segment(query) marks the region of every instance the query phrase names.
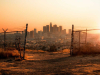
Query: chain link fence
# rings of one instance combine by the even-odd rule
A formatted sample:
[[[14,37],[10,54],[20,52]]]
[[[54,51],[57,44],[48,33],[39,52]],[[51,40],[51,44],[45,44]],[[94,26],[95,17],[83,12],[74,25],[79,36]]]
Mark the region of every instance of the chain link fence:
[[[26,29],[19,31],[15,30],[17,31],[9,31],[8,29],[4,30],[3,28],[3,32],[0,32],[0,47],[1,49],[0,50],[2,50],[2,52],[5,51],[9,52],[8,51],[18,50],[19,54],[20,52],[20,58],[21,56],[21,52],[23,52],[23,57],[24,59],[25,51],[26,40],[27,32],[27,28],[28,24],[26,24]]]
[[[70,49],[71,55],[75,55],[88,54],[95,54],[100,53],[100,38],[99,33],[95,33],[95,31],[99,32],[100,30],[100,29],[92,29],[80,30],[76,30],[74,29],[74,25],[72,25],[72,32],[71,41],[72,39],[71,44],[71,51]]]

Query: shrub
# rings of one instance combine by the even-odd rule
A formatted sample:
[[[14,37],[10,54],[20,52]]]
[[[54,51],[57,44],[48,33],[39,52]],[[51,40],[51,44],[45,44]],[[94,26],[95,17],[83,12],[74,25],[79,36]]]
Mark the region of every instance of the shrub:
[[[55,45],[51,45],[53,46],[50,46],[50,52],[58,51],[57,50],[57,49]]]
[[[85,55],[96,54],[100,54],[100,47],[99,46],[95,46],[92,44],[89,43],[85,45],[81,45],[79,50],[79,47],[74,47],[73,51],[73,55]]]
[[[2,59],[12,57],[19,57],[20,54],[19,53],[17,50],[12,50],[14,51],[0,51],[0,59]]]

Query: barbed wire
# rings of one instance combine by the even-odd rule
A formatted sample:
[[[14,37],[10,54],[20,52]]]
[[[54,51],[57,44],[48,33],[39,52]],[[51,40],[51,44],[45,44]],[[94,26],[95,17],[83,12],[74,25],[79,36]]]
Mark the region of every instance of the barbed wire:
[[[17,32],[22,32],[23,31],[24,33],[25,29],[25,26],[20,26],[20,27],[8,28],[8,31],[7,29],[6,33],[9,33],[14,32],[12,33]],[[0,31],[0,33],[4,33],[4,32],[1,28]]]
[[[24,31],[25,30],[25,26],[21,26],[22,27],[11,28],[7,30],[9,31]]]
[[[91,29],[98,29],[98,27],[94,27],[84,26],[76,26],[75,25],[74,30],[81,30],[84,29],[82,30]]]

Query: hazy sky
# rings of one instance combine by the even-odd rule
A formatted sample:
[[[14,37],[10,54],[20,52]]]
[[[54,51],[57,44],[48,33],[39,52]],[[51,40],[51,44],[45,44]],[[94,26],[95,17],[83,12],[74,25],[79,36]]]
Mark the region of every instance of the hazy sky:
[[[2,31],[2,28],[6,29],[6,28],[10,29],[12,28],[25,27],[26,23],[28,23],[29,24],[28,29],[29,31],[35,29],[33,28],[37,28],[37,30],[42,30],[43,25],[48,25],[51,21],[53,25],[54,24],[61,25],[63,26],[63,29],[67,29],[71,28],[71,25],[74,24],[76,29],[80,28],[84,29],[85,28],[99,28],[100,30],[100,0],[0,0],[0,31]]]

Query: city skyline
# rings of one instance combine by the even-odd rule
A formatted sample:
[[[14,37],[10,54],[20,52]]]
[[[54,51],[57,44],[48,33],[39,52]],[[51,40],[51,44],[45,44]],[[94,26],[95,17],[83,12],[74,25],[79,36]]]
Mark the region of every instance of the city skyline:
[[[67,34],[69,30],[69,28],[67,32],[66,29],[61,26],[62,25],[52,24],[52,22],[49,22],[51,23],[47,25],[43,25],[42,29],[43,28],[42,30],[37,30],[37,28],[33,28],[33,29],[28,32],[34,31],[34,29],[35,29],[35,33],[37,33],[41,31],[44,33],[50,33],[48,32],[52,33],[55,32],[53,33],[58,32],[62,32],[62,30],[65,30]]]

